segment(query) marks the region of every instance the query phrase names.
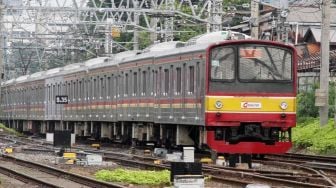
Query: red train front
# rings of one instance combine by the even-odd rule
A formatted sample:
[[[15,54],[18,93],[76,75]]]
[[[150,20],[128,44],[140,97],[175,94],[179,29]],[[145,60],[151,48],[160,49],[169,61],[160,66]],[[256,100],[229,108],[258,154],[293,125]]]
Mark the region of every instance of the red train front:
[[[205,121],[207,132],[207,143],[210,148],[218,153],[237,154],[256,154],[283,153],[289,150],[292,145],[291,140],[291,128],[295,126],[296,122],[296,54],[295,48],[283,44],[265,41],[251,41],[230,41],[214,45],[208,48],[207,53],[207,83],[205,108],[206,114]]]

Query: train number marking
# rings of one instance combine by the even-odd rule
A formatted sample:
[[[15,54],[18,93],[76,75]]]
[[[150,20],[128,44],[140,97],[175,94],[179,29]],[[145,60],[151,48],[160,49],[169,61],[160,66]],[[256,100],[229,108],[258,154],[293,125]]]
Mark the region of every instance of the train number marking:
[[[68,104],[68,96],[62,95],[64,96],[56,96],[56,100],[55,98],[56,101],[56,104]]]

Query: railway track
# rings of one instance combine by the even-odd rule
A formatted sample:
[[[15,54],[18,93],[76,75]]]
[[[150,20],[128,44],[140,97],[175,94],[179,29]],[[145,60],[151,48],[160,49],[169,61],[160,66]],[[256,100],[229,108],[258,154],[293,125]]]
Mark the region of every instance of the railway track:
[[[318,175],[306,174],[304,175],[312,176],[310,180],[314,183],[309,183],[298,181],[300,180],[307,181],[307,177],[300,176],[296,177],[292,177],[283,173],[281,178],[275,176],[271,177],[271,175],[267,176],[268,175],[257,173],[253,173],[257,170],[251,171],[225,167],[218,166],[212,165],[203,165],[203,170],[204,174],[210,176],[213,181],[216,181],[227,185],[228,183],[241,186],[245,186],[249,184],[257,183],[261,183],[276,186],[301,187],[332,187],[332,185],[322,177]],[[126,166],[130,166],[139,168],[154,169],[169,169],[169,162],[165,162],[159,165],[153,164],[153,162],[149,162],[153,158],[142,159],[144,160],[138,160],[145,157],[139,156],[128,156],[128,158],[124,157],[124,158],[119,155],[112,156],[112,154],[107,154],[109,155],[104,157],[109,160],[113,160],[115,162]],[[268,174],[272,174],[269,171]]]
[[[281,160],[281,156],[277,155],[272,156],[267,156],[266,161],[260,162],[262,163],[275,166],[285,166],[288,168],[290,165],[292,169],[299,169],[303,172],[280,172],[252,169],[240,169],[218,166],[205,165],[203,169],[206,174],[211,175],[212,180],[227,184],[227,183],[240,186],[244,186],[251,183],[267,183],[273,185],[280,185],[294,187],[326,187],[335,185],[332,179],[328,178],[328,174],[314,170],[317,168],[312,168],[308,166],[304,166],[305,162],[299,160],[300,155],[293,155],[287,156]],[[89,152],[103,154],[105,159],[111,160],[124,166],[130,166],[138,168],[163,169],[169,168],[169,163],[158,165],[153,164],[153,161],[159,159],[147,156],[133,155],[117,152],[87,149],[89,147],[82,146],[73,148]],[[30,148],[24,148],[23,150],[28,150],[42,152],[55,152],[48,146],[43,145],[44,149]],[[297,160],[290,163],[284,163],[296,157]],[[319,156],[314,158],[310,156],[308,159],[317,161]],[[321,156],[325,162],[329,157]],[[244,176],[244,182],[240,177]],[[275,158],[280,160],[274,161]]]
[[[0,167],[0,174],[1,174],[5,175],[13,179],[19,180],[20,181],[24,183],[23,185],[27,184],[39,187],[46,187],[57,188],[59,187],[54,185],[47,182],[33,177],[25,174],[18,171],[12,170],[12,169],[1,166]]]
[[[311,155],[310,155],[287,153],[288,154],[280,155],[269,155],[265,157],[266,160],[271,161],[276,161],[290,163],[294,164],[298,164],[321,171],[326,172],[333,176],[336,176],[336,157],[329,156]]]
[[[86,177],[71,173],[55,168],[45,165],[17,158],[7,155],[2,155],[2,161],[3,161],[0,165],[1,170],[5,173],[9,174],[13,174],[21,179],[25,181],[32,181],[36,184],[48,187],[90,187],[123,188],[124,186],[116,184],[104,182],[96,180]],[[20,173],[21,170],[27,173],[27,174]],[[18,170],[13,170],[14,166]],[[7,168],[6,166],[5,162],[7,163]],[[39,171],[41,173],[39,176]]]

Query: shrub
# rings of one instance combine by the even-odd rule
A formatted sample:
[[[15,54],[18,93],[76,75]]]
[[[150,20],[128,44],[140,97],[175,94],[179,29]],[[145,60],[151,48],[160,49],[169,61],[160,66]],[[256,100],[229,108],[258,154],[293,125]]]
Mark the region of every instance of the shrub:
[[[322,154],[331,153],[336,153],[336,129],[334,128],[334,124],[333,120],[330,120],[328,124],[325,126],[321,127],[318,118],[314,118],[316,119],[310,119],[310,122],[307,121],[303,123],[298,123],[297,127],[293,128],[292,140],[295,146],[299,148],[305,148],[309,151],[313,151],[313,152]]]
[[[164,184],[168,185],[170,182],[170,173],[168,170],[158,171],[136,170],[132,170],[117,168],[119,169],[111,170],[102,170],[98,171],[95,175],[96,179],[105,181],[114,182],[119,182],[135,184],[142,185],[164,185]]]

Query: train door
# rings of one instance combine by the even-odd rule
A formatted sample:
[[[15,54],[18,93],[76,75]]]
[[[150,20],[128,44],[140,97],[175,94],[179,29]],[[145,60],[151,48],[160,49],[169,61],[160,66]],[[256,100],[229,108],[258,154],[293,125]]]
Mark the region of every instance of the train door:
[[[132,97],[131,95],[132,100],[130,102],[130,109],[131,119],[129,120],[138,120],[139,114],[139,99],[140,95],[139,94],[140,82],[139,75],[141,71],[140,69],[134,69],[133,73],[132,85],[132,89],[131,87],[132,93]]]
[[[171,120],[171,94],[170,90],[171,74],[171,69],[170,65],[163,65],[161,70],[162,76],[161,82],[162,84],[161,101],[161,121],[166,122],[172,121]]]
[[[119,92],[118,79],[118,75],[117,71],[114,75],[113,73],[111,79],[111,89],[110,87],[111,93],[111,114],[110,116],[114,119],[112,120],[117,121],[117,115],[118,117],[117,108],[118,101],[117,97]]]
[[[185,92],[184,109],[185,122],[190,123],[196,122],[195,121],[196,113],[196,102],[195,83],[195,76],[196,62],[192,62],[191,60],[185,67],[186,77],[185,84],[185,89],[184,87]]]
[[[112,104],[113,96],[111,91],[113,90],[111,90],[112,84],[112,79],[113,81],[112,75],[107,75],[106,78],[105,84],[106,90],[105,99],[106,103],[105,104],[105,108],[106,120],[111,121],[112,121],[112,116],[111,118],[112,112]]]
[[[106,120],[106,110],[108,110],[105,105],[106,105],[106,75],[104,75],[99,78],[99,97],[98,101],[99,101],[98,107],[99,115],[99,120]]]
[[[74,80],[73,85],[73,102],[74,100],[73,113],[72,120],[76,120],[78,119],[79,107],[79,80]]]
[[[173,85],[174,87],[172,96],[173,100],[172,103],[173,103],[172,107],[173,113],[172,113],[175,120],[177,122],[180,120],[183,115],[182,102],[183,104],[182,97],[182,76],[183,78],[182,71],[183,67],[181,64],[177,64],[177,65],[173,67],[173,75],[174,73],[173,80]]]
[[[132,90],[131,92],[132,78],[132,72],[128,70],[129,71],[125,71],[125,88],[123,104],[123,109],[124,109],[123,114],[123,118],[126,122],[129,118],[130,114],[130,102],[131,96]]]
[[[143,67],[143,69],[141,71],[141,77],[140,92],[140,99],[139,103],[140,103],[139,111],[140,119],[138,120],[147,121],[148,121],[150,112],[149,110],[150,106],[149,105],[151,101],[150,100],[151,95],[149,91],[150,85],[150,76],[151,71],[150,67]]]
[[[83,120],[84,116],[84,103],[85,105],[84,100],[85,95],[84,86],[84,80],[83,78],[79,80],[79,96],[78,94],[79,99],[78,97],[79,102],[78,111],[78,120]]]
[[[92,119],[93,113],[92,104],[93,106],[93,79],[94,78],[90,77],[88,79],[88,89],[87,87],[88,92],[88,96],[87,100],[88,98],[87,102],[88,106],[87,110],[88,114],[88,120],[90,121]]]
[[[117,79],[118,85],[118,89],[117,102],[118,100],[117,105],[117,109],[118,119],[119,121],[123,119],[123,101],[125,93],[124,94],[125,82],[125,77],[124,72],[120,72],[120,73]]]
[[[162,87],[161,89],[162,77],[162,67],[160,67],[158,66],[154,72],[154,91],[154,98],[155,96],[154,105],[154,118],[155,122],[160,122],[161,120],[161,100],[160,102],[162,95],[161,97],[161,93]]]

